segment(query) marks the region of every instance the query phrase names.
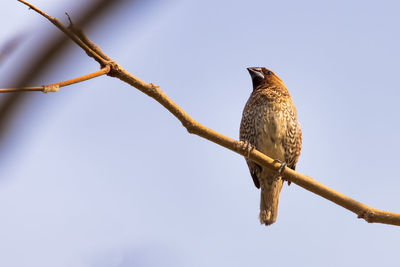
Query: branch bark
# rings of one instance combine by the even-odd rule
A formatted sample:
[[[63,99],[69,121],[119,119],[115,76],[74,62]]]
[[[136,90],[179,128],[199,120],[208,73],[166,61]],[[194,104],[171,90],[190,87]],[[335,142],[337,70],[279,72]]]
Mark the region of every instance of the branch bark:
[[[159,87],[153,84],[147,83],[132,75],[116,63],[111,60],[81,32],[77,34],[77,30],[70,27],[69,29],[54,19],[30,4],[22,0],[18,0],[37,12],[49,20],[65,33],[89,55],[99,62],[101,66],[110,66],[111,70],[108,75],[119,79],[129,84],[157,101],[163,106],[179,120],[189,133],[197,135],[233,151],[261,165],[276,171],[280,168],[281,164],[253,148],[250,150],[244,142],[238,141],[225,136],[199,123],[192,118],[161,91]],[[400,214],[376,209],[368,206],[342,194],[316,181],[289,168],[285,167],[282,173],[285,179],[294,183],[357,214],[359,219],[361,218],[370,223],[382,223],[400,226]]]

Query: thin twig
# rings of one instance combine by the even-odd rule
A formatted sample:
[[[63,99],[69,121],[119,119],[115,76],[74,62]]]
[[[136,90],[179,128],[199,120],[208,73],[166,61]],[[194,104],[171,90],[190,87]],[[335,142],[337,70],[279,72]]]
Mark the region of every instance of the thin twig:
[[[104,75],[109,73],[111,69],[109,65],[108,65],[103,68],[95,72],[82,76],[68,80],[57,83],[36,87],[32,87],[10,88],[6,88],[0,89],[0,93],[12,92],[31,91],[41,91],[46,93],[49,92],[54,92],[58,90],[58,88],[67,86],[73,84],[82,82],[91,79]]]
[[[113,61],[107,63],[111,65],[113,71],[109,75],[117,78],[131,85],[154,99],[162,105],[169,111],[179,120],[189,133],[195,134],[222,146],[250,159],[251,160],[261,165],[274,170],[278,170],[281,164],[273,160],[273,159],[254,149],[249,152],[244,142],[235,140],[218,133],[211,129],[204,126],[193,119],[162,92],[158,86],[144,82],[129,73]],[[362,218],[370,223],[375,222],[400,226],[400,214],[396,213],[388,212],[372,208],[348,197],[328,187],[317,182],[311,178],[301,174],[289,168],[284,168],[283,173],[285,179],[294,183],[347,209],[357,214],[359,218]],[[86,45],[79,45],[84,50],[90,55],[93,51],[87,39],[81,39],[74,34],[68,31],[67,35],[73,40],[78,39]],[[53,22],[50,17],[41,11],[35,8],[35,11],[44,16]],[[17,0],[31,7],[31,5],[21,0]],[[64,32],[64,26],[60,27],[56,25]]]
[[[103,67],[107,65],[108,61],[95,52],[90,48],[72,32],[66,27],[56,18],[54,18],[48,15],[37,8],[31,4],[23,0],[17,0],[20,2],[26,5],[31,9],[38,13],[47,19],[59,29],[63,32],[72,40],[82,48],[89,56],[93,58]]]
[[[72,31],[77,37],[91,49],[99,55],[104,59],[108,61],[112,61],[111,60],[99,47],[89,40],[89,39],[84,32],[80,29],[76,27],[68,13],[66,12],[70,25],[69,24],[68,29]]]

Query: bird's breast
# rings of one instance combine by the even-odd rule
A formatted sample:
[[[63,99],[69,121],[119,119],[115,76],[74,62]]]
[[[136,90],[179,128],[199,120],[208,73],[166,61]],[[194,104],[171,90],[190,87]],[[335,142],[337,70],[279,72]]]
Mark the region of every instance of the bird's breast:
[[[284,160],[284,150],[283,141],[286,131],[286,125],[285,121],[284,114],[281,109],[277,107],[272,103],[267,103],[269,104],[262,105],[257,108],[255,121],[255,129],[257,129],[256,133],[255,144],[256,148],[263,153],[275,159]]]

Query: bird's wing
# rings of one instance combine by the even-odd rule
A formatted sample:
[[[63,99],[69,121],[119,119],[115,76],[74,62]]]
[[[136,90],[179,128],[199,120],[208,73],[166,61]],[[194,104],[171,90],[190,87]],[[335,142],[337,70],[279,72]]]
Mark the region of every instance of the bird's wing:
[[[255,146],[256,146],[255,133],[255,119],[254,121],[255,112],[253,109],[247,108],[246,107],[252,103],[247,102],[243,112],[240,128],[240,140],[243,141],[247,141],[250,145]],[[249,168],[254,183],[257,188],[260,188],[260,183],[258,178],[261,173],[262,169],[259,165],[252,161],[246,159],[247,164]]]
[[[286,135],[284,139],[285,157],[285,161],[288,167],[295,170],[298,159],[300,154],[302,142],[302,135],[300,126],[297,120],[296,112],[295,108],[292,103],[288,103],[287,108],[285,111],[285,116],[287,116],[287,128]]]
[[[260,188],[260,184],[258,176],[259,177],[261,174],[262,168],[256,163],[252,161],[248,160],[246,160],[248,166],[250,171],[251,176],[253,180],[254,184],[258,189]]]

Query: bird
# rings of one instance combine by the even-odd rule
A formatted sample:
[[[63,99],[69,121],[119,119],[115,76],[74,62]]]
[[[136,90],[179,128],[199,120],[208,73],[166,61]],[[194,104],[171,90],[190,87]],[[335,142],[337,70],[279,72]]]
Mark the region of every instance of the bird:
[[[282,80],[272,71],[264,67],[249,67],[247,69],[252,79],[253,89],[243,111],[240,128],[240,140],[268,156],[281,163],[283,168],[278,171],[271,170],[256,163],[246,158],[246,161],[255,186],[261,190],[260,210],[259,219],[261,224],[270,225],[276,221],[278,213],[278,205],[279,197],[283,184],[283,179],[280,173],[285,166],[295,170],[298,159],[300,154],[302,142],[302,133],[297,118],[296,110],[288,91]]]

